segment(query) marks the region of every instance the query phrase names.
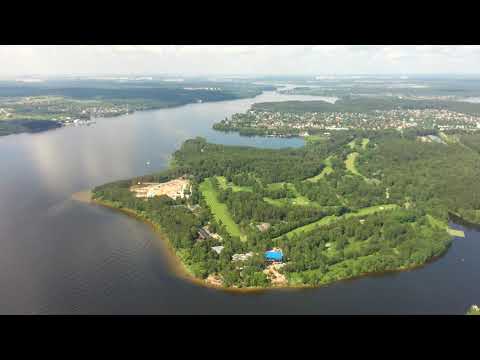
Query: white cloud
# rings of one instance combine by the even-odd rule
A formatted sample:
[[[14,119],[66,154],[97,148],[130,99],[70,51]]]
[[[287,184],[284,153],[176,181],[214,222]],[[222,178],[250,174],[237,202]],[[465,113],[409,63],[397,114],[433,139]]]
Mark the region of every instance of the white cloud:
[[[292,74],[413,73],[478,73],[478,65],[480,61],[480,46],[426,46],[320,45],[205,45],[126,45],[94,46],[0,46],[0,76],[15,76],[28,74],[51,75],[80,74],[181,74],[189,75],[200,74]]]

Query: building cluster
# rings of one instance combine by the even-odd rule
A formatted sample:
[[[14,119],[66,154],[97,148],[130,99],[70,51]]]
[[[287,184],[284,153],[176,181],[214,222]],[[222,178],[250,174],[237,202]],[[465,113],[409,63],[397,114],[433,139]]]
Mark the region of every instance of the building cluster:
[[[208,226],[204,226],[199,229],[198,230],[198,236],[197,240],[206,240],[204,239],[212,238],[219,241],[223,240],[221,236],[218,234],[210,231]]]
[[[71,123],[73,119],[84,120],[88,120],[94,117],[111,117],[126,114],[139,109],[130,107],[128,104],[114,104],[105,102],[91,101],[76,101],[60,97],[50,96],[42,96],[38,97],[5,98],[0,100],[0,116],[7,117],[15,113],[19,116],[23,116],[27,119],[33,114],[42,116],[66,124]]]
[[[301,134],[313,129],[320,130],[350,130],[355,129],[374,130],[395,129],[400,130],[417,127],[426,128],[432,128],[437,127],[442,130],[457,129],[480,129],[480,116],[466,114],[444,109],[397,109],[388,111],[380,110],[366,113],[344,112],[310,112],[300,113],[270,112],[250,110],[245,114],[235,114],[231,118],[222,121],[223,126],[229,128],[254,128],[268,131],[291,130],[292,134]]]

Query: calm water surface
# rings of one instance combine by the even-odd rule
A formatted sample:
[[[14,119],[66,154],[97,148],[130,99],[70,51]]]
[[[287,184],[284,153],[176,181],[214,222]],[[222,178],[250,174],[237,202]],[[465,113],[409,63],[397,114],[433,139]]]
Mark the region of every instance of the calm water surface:
[[[268,91],[257,98],[214,103],[193,104],[177,108],[136,113],[116,118],[101,119],[91,127],[69,127],[38,134],[19,134],[0,138],[0,314],[298,314],[355,314],[428,313],[462,314],[473,303],[480,303],[480,232],[456,224],[466,232],[466,238],[456,240],[445,257],[419,270],[343,282],[319,289],[294,291],[278,290],[255,294],[232,294],[201,287],[177,278],[169,271],[162,243],[147,225],[108,209],[76,202],[70,199],[72,193],[110,181],[132,177],[164,168],[171,154],[187,138],[202,136],[213,142],[268,147],[300,146],[304,143],[299,139],[249,138],[211,131],[212,124],[236,112],[244,112],[253,102],[313,99],[317,97],[281,95]]]

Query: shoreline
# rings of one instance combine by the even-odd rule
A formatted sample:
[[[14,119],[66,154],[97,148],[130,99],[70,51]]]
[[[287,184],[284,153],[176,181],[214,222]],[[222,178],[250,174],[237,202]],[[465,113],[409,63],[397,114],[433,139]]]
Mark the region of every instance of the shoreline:
[[[186,102],[188,103],[176,104],[169,104],[165,106],[155,107],[150,108],[146,109],[134,110],[127,112],[118,114],[114,114],[106,116],[97,116],[93,118],[94,120],[103,119],[110,119],[122,116],[130,115],[139,112],[155,111],[167,109],[171,109],[189,105],[194,104],[198,104],[198,102]],[[37,131],[30,131],[10,132],[4,134],[0,133],[0,138],[12,135],[27,134],[34,134],[47,132],[53,130],[58,130],[69,126],[60,121],[56,121],[60,125],[57,126]],[[225,99],[205,101],[200,103],[213,103],[217,102],[238,100],[249,99],[253,99],[261,95],[266,91],[277,91],[276,90],[263,90],[259,93],[255,95],[251,96],[241,97],[229,99]],[[49,121],[53,121],[55,120],[46,120]]]
[[[126,208],[118,208],[113,206],[107,202],[93,199],[91,190],[77,192],[72,194],[72,199],[86,204],[100,206],[123,214],[142,222],[150,227],[161,243],[165,250],[165,257],[168,263],[168,265],[174,275],[193,284],[216,290],[234,293],[245,293],[260,292],[265,290],[276,289],[274,288],[234,288],[221,286],[217,286],[210,284],[203,280],[196,277],[189,271],[187,267],[182,261],[171,244],[167,234],[162,230],[161,226],[145,218],[133,210]]]
[[[438,260],[446,254],[450,248],[451,244],[440,254],[429,259],[424,263],[401,268],[377,272],[365,273],[350,277],[333,281],[328,283],[316,285],[310,285],[304,284],[280,286],[238,288],[212,285],[204,280],[198,278],[193,275],[182,261],[171,244],[167,234],[162,230],[161,226],[145,218],[134,210],[127,208],[118,208],[105,201],[93,199],[91,190],[77,192],[72,194],[71,198],[76,201],[107,208],[114,211],[124,214],[148,225],[160,241],[165,251],[165,257],[172,272],[176,276],[193,284],[218,291],[222,291],[234,294],[248,294],[265,292],[270,291],[279,291],[312,290],[333,285],[340,282],[353,281],[363,278],[370,277],[390,275],[394,273],[413,271],[432,263]]]

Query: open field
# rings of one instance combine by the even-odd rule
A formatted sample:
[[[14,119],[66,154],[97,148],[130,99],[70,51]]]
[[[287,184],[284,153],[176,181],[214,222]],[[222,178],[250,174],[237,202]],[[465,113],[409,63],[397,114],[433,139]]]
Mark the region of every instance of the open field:
[[[215,218],[223,224],[224,224],[228,232],[233,236],[239,237],[243,240],[244,237],[240,229],[233,219],[226,205],[219,202],[218,200],[217,193],[210,180],[211,179],[206,179],[201,183],[199,188]]]
[[[296,233],[309,232],[319,227],[328,225],[342,218],[348,218],[353,217],[364,216],[372,214],[381,211],[391,210],[396,208],[399,206],[395,204],[388,204],[384,205],[378,205],[366,208],[361,209],[356,212],[352,213],[348,213],[344,215],[339,217],[334,215],[327,216],[317,221],[295,229],[285,234],[289,238],[296,234]]]

